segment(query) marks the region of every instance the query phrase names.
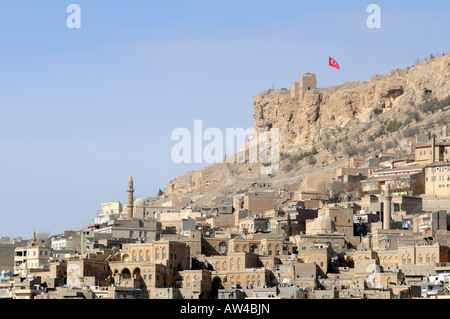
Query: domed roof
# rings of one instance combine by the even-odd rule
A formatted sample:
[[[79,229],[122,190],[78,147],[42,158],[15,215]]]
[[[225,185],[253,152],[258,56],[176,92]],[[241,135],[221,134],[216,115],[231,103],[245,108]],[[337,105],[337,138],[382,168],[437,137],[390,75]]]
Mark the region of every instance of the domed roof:
[[[134,204],[135,208],[137,206],[144,206],[146,205],[146,201],[142,198],[137,198],[134,202]]]
[[[334,221],[328,216],[324,215],[321,215],[317,217],[313,223],[312,228],[312,232],[321,234],[328,233],[332,233],[336,232],[336,229]]]

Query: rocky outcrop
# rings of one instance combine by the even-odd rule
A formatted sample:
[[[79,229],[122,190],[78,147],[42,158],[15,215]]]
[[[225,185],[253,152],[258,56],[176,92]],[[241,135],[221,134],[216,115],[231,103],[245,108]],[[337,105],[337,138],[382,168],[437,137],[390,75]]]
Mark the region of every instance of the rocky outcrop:
[[[327,127],[342,127],[350,120],[355,118],[366,123],[370,123],[374,116],[391,110],[403,111],[409,107],[423,103],[428,93],[437,99],[443,99],[450,95],[450,55],[445,55],[424,62],[417,66],[394,70],[386,75],[374,75],[369,82],[350,82],[334,87],[306,91],[303,97],[298,99],[292,98],[290,90],[285,89],[277,90],[271,89],[263,92],[254,97],[254,112],[255,128],[278,128],[280,132],[280,145],[282,149],[287,146],[307,144],[322,130]]]
[[[386,75],[373,75],[369,82],[349,82],[333,87],[313,89],[307,91],[297,98],[291,94],[291,90],[285,89],[277,90],[271,89],[254,96],[254,112],[255,128],[278,128],[280,133],[280,152],[285,148],[291,148],[294,154],[299,154],[300,150],[310,146],[312,142],[319,141],[324,132],[331,129],[337,131],[341,128],[347,129],[335,134],[334,139],[343,138],[346,133],[356,129],[355,123],[359,121],[359,130],[370,131],[376,122],[392,119],[423,103],[425,98],[444,99],[450,95],[450,54],[426,61],[417,66],[394,70]],[[261,180],[259,173],[260,164],[233,164],[217,163],[195,171],[189,172],[169,182],[164,195],[158,201],[163,202],[173,198],[188,196],[198,204],[207,204],[214,196],[232,196],[237,190],[244,189],[250,181]],[[282,169],[274,179],[269,177],[270,181],[284,187],[291,183],[301,183],[299,179],[284,176],[280,173],[291,174]],[[302,175],[302,170],[310,174],[310,166],[308,165],[294,173]],[[329,152],[325,152],[323,161],[327,161]],[[327,162],[329,169],[333,167]],[[338,157],[335,153],[332,158]]]

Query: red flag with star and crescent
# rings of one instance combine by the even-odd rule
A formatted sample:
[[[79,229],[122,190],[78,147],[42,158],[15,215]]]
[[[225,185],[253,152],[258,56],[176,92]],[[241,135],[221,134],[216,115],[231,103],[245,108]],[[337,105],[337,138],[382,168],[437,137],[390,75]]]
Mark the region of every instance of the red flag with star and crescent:
[[[329,65],[339,70],[340,68],[339,64],[335,61],[337,60],[332,59],[334,58],[329,57]]]

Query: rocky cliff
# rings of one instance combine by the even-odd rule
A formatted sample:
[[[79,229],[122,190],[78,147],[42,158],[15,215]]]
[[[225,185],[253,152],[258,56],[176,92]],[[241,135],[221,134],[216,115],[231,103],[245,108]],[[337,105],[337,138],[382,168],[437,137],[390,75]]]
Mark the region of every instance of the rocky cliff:
[[[403,112],[412,106],[422,104],[429,95],[436,99],[443,99],[450,95],[450,55],[445,55],[424,62],[416,66],[407,68],[403,70],[397,68],[386,75],[374,75],[369,82],[355,82],[345,83],[339,86],[312,90],[305,92],[303,99],[295,99],[291,98],[290,90],[267,90],[254,97],[254,110],[255,128],[278,128],[280,132],[280,145],[282,149],[288,146],[306,144],[317,138],[320,132],[330,127],[342,127],[351,120],[356,118],[361,122],[370,124],[374,117],[382,113],[393,111],[398,112]]]
[[[260,164],[235,164],[217,163],[196,171],[190,172],[169,182],[164,195],[156,202],[163,202],[181,196],[189,196],[199,204],[208,203],[212,197],[231,195],[238,190],[246,187],[252,182],[264,179],[271,181],[274,185],[295,190],[307,174],[316,170],[324,171],[328,168],[330,172],[343,165],[346,153],[343,147],[335,147],[332,151],[323,145],[324,140],[332,141],[336,145],[342,145],[349,135],[353,144],[366,146],[360,156],[370,155],[365,152],[379,152],[388,139],[404,137],[399,129],[396,135],[384,134],[387,121],[397,118],[402,121],[408,118],[407,112],[415,111],[420,113],[421,120],[405,122],[401,129],[415,127],[416,130],[429,130],[449,121],[450,108],[435,109],[430,112],[421,108],[426,104],[433,105],[445,100],[449,105],[450,87],[450,54],[428,60],[416,66],[394,70],[386,75],[374,75],[369,82],[350,82],[334,87],[312,89],[304,93],[302,98],[291,98],[291,90],[283,89],[279,90],[271,89],[263,92],[254,97],[254,112],[255,128],[278,128],[280,133],[280,152],[285,153],[281,158],[280,171],[274,176],[260,176],[259,171]],[[317,163],[312,165],[298,159],[299,152],[306,150],[313,146],[318,148]]]

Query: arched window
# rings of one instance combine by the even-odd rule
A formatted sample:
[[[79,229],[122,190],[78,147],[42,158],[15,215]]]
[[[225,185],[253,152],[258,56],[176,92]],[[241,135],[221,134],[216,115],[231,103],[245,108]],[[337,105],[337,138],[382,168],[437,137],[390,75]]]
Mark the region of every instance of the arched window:
[[[259,251],[259,250],[257,245],[252,245],[250,248],[250,253],[258,255]]]
[[[224,254],[227,253],[228,247],[227,243],[225,242],[221,242],[219,245],[219,252],[220,254]]]

